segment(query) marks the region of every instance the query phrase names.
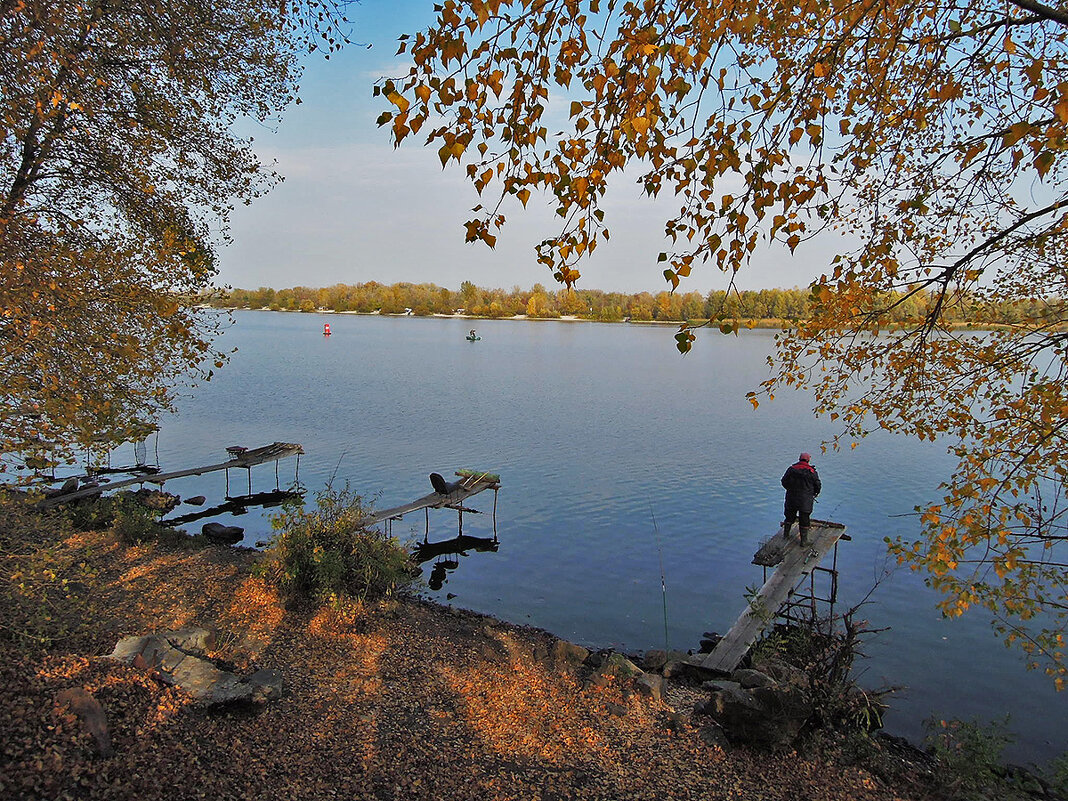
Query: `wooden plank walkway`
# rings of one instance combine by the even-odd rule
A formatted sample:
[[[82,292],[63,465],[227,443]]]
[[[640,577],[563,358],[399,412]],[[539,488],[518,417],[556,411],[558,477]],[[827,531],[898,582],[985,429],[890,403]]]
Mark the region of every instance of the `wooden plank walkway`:
[[[411,512],[427,508],[460,508],[467,499],[488,489],[498,489],[500,485],[499,481],[486,475],[478,475],[470,476],[457,470],[456,475],[461,476],[461,486],[449,494],[441,494],[436,491],[408,503],[388,509],[377,511],[359,521],[362,526],[371,526],[386,520],[399,518]],[[463,511],[473,511],[464,507]]]
[[[162,485],[165,481],[191,475],[199,475],[234,468],[247,468],[269,462],[275,462],[288,457],[305,453],[300,444],[276,442],[269,445],[244,451],[225,462],[164,473],[150,474],[115,482],[106,483],[47,498],[39,502],[40,508],[48,508],[71,501],[132,485],[149,483]]]
[[[813,520],[809,535],[810,545],[801,547],[795,526],[792,537],[784,541],[781,530],[758,552],[758,556],[777,543],[782,546],[782,559],[777,568],[750,602],[727,634],[710,654],[692,658],[695,663],[705,668],[726,673],[733,671],[748,649],[764,628],[775,616],[799,581],[814,569],[845,533],[845,525]]]

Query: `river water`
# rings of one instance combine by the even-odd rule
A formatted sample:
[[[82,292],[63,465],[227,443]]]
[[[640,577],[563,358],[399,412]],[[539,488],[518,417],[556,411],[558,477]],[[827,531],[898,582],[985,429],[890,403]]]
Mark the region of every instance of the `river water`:
[[[889,569],[860,615],[886,631],[868,641],[861,682],[868,687],[904,686],[886,720],[888,731],[920,740],[927,716],[991,719],[1011,713],[1016,742],[1007,754],[1018,761],[1040,763],[1066,750],[1066,698],[997,641],[981,611],[953,621],[942,620],[921,577],[895,567],[886,556],[884,537],[913,536],[918,525],[912,509],[933,496],[953,465],[942,446],[877,433],[852,450],[820,454],[818,445],[836,432],[833,424],[813,417],[807,397],[785,392],[754,410],[744,396],[768,375],[773,332],[705,333],[685,358],[674,351],[673,329],[632,325],[237,312],[220,345],[238,350],[212,381],[191,391],[162,425],[157,452],[165,470],[223,461],[225,445],[261,446],[277,440],[303,444],[298,478],[312,493],[334,477],[385,509],[430,492],[428,474],[466,467],[500,473],[502,486],[495,506],[499,550],[458,556],[428,597],[538,627],[583,644],[632,650],[697,647],[703,631],[725,632],[744,607],[746,587],[761,584],[761,570],[749,561],[762,540],[774,533],[783,508],[779,477],[801,450],[811,451],[824,486],[813,516],[844,523],[853,540],[839,545],[839,610],[859,602]],[[204,493],[209,505],[224,500],[225,480],[216,474],[173,481],[166,488],[187,497]],[[471,499],[487,515],[464,514],[464,535],[493,536],[492,492]],[[244,526],[248,545],[270,536],[269,511],[217,519]],[[442,510],[430,512],[429,538],[442,541],[456,535],[456,513]],[[393,524],[394,536],[422,540],[427,520],[421,511]],[[253,491],[274,489],[275,469],[267,464],[252,470]],[[231,495],[247,491],[245,471],[230,472]],[[281,487],[294,478],[294,461],[279,464]],[[464,341],[473,326],[482,340]]]

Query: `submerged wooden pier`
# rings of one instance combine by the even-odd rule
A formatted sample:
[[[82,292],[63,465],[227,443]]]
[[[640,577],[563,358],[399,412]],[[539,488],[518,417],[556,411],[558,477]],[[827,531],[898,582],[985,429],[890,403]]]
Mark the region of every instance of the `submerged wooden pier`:
[[[39,507],[48,508],[71,501],[94,496],[109,491],[136,484],[142,485],[146,483],[161,485],[166,481],[192,475],[200,475],[211,472],[224,471],[234,468],[246,468],[249,472],[250,493],[251,495],[251,467],[270,462],[276,463],[283,459],[293,456],[299,457],[304,452],[301,444],[276,442],[269,445],[251,449],[247,449],[234,446],[226,450],[232,455],[229,460],[220,463],[169,472],[148,474],[115,482],[103,483],[51,496],[39,502]]]
[[[801,547],[797,533],[785,538],[781,530],[757,552],[753,562],[768,567],[777,565],[775,570],[752,599],[727,634],[709,654],[693,658],[694,663],[710,670],[732,672],[761,632],[789,601],[790,594],[819,566],[821,561],[843,538],[847,539],[845,526],[837,523],[813,520],[809,534],[809,544]]]

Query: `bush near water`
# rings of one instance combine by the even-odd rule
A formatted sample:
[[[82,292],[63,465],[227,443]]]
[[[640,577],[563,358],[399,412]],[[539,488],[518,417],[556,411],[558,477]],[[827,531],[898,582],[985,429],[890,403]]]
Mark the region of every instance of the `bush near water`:
[[[277,532],[257,568],[259,574],[275,583],[290,599],[308,598],[323,601],[345,596],[364,601],[386,597],[413,581],[415,574],[408,553],[396,539],[366,528],[360,523],[369,512],[361,499],[346,483],[342,489],[329,485],[316,494],[316,506],[309,510],[302,502],[284,506],[282,513],[272,518],[272,525]]]

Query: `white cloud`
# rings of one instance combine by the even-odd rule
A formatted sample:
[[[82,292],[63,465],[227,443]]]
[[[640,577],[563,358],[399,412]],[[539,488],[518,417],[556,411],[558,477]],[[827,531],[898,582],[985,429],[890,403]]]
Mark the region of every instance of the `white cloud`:
[[[328,60],[310,62],[301,93],[304,103],[291,109],[276,134],[262,128],[252,129],[261,157],[287,179],[268,195],[233,215],[233,245],[222,253],[220,281],[242,287],[312,285],[366,281],[430,281],[455,289],[466,279],[483,286],[529,286],[536,282],[551,284],[551,273],[536,262],[533,249],[537,242],[557,232],[560,222],[542,197],[533,196],[524,212],[515,202],[505,208],[508,220],[495,249],[464,243],[463,223],[480,200],[461,170],[452,165],[443,172],[434,148],[421,147],[422,137],[395,150],[390,143],[388,128],[377,128],[374,120],[389,104],[372,96],[372,82],[393,68],[407,71],[403,57],[383,56],[401,31],[414,32],[431,20],[430,3],[365,4],[356,7],[356,40],[374,42],[375,49],[352,48]],[[616,177],[604,206],[612,235],[580,269],[580,286],[634,292],[666,289],[656,254],[671,247],[664,235],[664,221],[677,212],[678,201],[667,195],[652,201],[635,185],[638,169]],[[818,246],[802,246],[795,258],[778,245],[759,250],[752,267],[738,277],[743,288],[805,285],[826,268],[829,252],[826,239]],[[681,289],[704,291],[725,286],[728,279],[711,265],[700,265]],[[545,123],[552,133],[566,121],[566,103],[560,98],[549,104]],[[737,189],[724,182],[722,192]]]

